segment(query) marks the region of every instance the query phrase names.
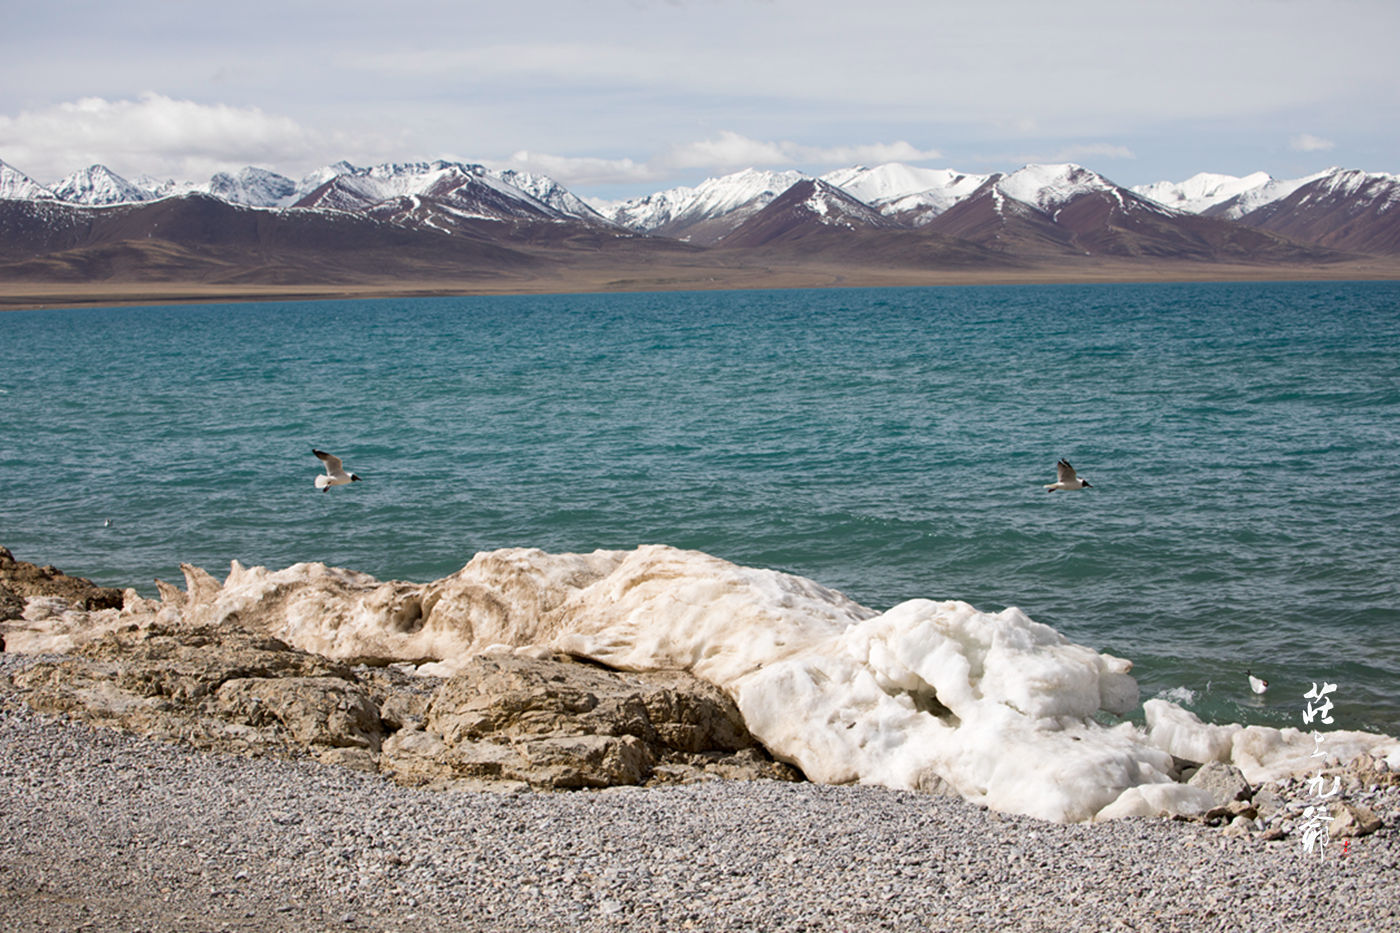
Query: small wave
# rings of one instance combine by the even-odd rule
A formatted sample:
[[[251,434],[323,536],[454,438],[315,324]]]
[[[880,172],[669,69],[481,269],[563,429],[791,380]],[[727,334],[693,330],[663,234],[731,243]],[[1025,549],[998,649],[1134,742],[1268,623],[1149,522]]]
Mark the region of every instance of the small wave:
[[[1184,686],[1179,686],[1159,691],[1153,699],[1162,699],[1183,706],[1191,706],[1199,697],[1199,692]]]

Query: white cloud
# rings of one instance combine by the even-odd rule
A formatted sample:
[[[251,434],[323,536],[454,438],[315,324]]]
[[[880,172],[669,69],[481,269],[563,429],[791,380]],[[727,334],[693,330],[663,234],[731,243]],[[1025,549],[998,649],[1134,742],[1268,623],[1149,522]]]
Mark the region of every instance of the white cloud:
[[[1292,137],[1289,142],[1290,149],[1299,152],[1314,152],[1329,151],[1335,147],[1335,142],[1309,134],[1304,133]]]
[[[1134,159],[1135,155],[1129,147],[1105,143],[1090,143],[1070,146],[1060,150],[1048,161],[1059,162],[1067,162],[1088,159]]]
[[[610,184],[654,181],[662,176],[646,162],[640,163],[628,158],[613,159],[561,156],[521,150],[515,153],[507,161],[490,163],[495,168],[509,168],[545,174],[564,185]]]
[[[919,162],[942,157],[937,150],[921,150],[904,141],[833,147],[806,146],[785,141],[778,142],[755,140],[731,131],[723,131],[717,137],[672,147],[660,157],[661,162],[679,168],[729,169],[761,165],[808,165],[841,166],[857,163],[902,161]]]
[[[833,147],[806,146],[784,141],[778,142],[755,140],[731,131],[724,131],[711,138],[672,146],[649,160],[640,162],[628,159],[579,158],[524,151],[516,152],[505,162],[494,165],[544,173],[565,185],[641,183],[664,180],[686,170],[724,172],[759,166],[800,166],[841,167],[859,163],[918,162],[942,157],[936,150],[921,150],[904,141]]]
[[[92,96],[38,110],[24,111],[13,117],[0,116],[0,149],[5,159],[35,177],[51,180],[94,163],[103,163],[119,173],[166,175],[195,179],[252,164],[280,166],[315,164],[327,151],[344,150],[349,139],[308,129],[290,118],[265,113],[260,108],[198,103],[148,92],[136,100],[110,100]]]

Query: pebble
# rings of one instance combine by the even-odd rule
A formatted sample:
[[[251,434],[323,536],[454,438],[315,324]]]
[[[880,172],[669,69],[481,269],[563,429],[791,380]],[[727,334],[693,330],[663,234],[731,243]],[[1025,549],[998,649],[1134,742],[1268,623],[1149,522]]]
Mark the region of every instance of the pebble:
[[[1139,818],[1094,825],[1058,825],[986,810],[959,800],[870,787],[719,781],[627,791],[495,795],[405,788],[373,775],[306,760],[276,760],[211,754],[36,714],[10,694],[3,675],[23,660],[0,654],[0,903],[0,930],[73,929],[97,916],[103,929],[153,931],[287,931],[344,927],[390,931],[769,931],[1215,930],[1310,931],[1394,929],[1400,912],[1400,835],[1394,828],[1397,788],[1387,787],[1368,806],[1389,818],[1385,829],[1305,854],[1295,836],[1265,843],[1254,825],[1236,837],[1197,823]]]

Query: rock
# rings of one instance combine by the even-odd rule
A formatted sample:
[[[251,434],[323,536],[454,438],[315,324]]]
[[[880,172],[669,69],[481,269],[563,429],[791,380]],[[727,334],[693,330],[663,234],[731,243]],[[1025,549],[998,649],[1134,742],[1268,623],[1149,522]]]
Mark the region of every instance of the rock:
[[[0,621],[18,619],[22,617],[26,601],[8,588],[4,583],[0,583]]]
[[[78,649],[74,656],[62,660],[40,662],[11,678],[32,707],[47,712],[61,712],[83,720],[195,746],[242,752],[280,752],[292,749],[310,750],[313,746],[378,745],[365,729],[374,708],[345,665],[295,650],[275,639],[238,630],[220,632],[155,625],[132,631],[111,633]]]
[[[537,658],[510,654],[474,658],[436,690],[422,717],[422,731],[402,730],[385,743],[383,767],[406,782],[448,785],[497,780],[555,789],[698,780],[707,777],[798,779],[796,770],[768,759],[745,729],[736,707],[718,688],[678,672],[622,673],[561,658]]]
[[[1332,807],[1332,819],[1328,827],[1328,835],[1332,838],[1357,837],[1371,834],[1380,829],[1384,823],[1366,806],[1342,803]]]
[[[17,560],[8,549],[0,546],[0,622],[22,618],[25,602],[29,597],[41,596],[60,597],[76,608],[90,611],[121,607],[123,603],[122,591],[114,588],[98,586],[86,578],[70,577],[51,565],[41,566]]]
[[[1249,820],[1253,820],[1259,816],[1258,810],[1251,801],[1245,800],[1236,800],[1227,804],[1226,808],[1228,812],[1237,818],[1242,816]]]
[[[358,668],[294,648],[269,635],[241,628],[231,617],[209,624],[168,623],[160,616],[91,630],[67,658],[39,661],[11,678],[28,703],[36,709],[204,748],[256,754],[306,754],[330,764],[386,774],[407,784],[497,790],[585,788],[715,779],[801,779],[795,768],[773,761],[748,733],[733,702],[720,689],[680,672],[623,673],[553,655],[530,657],[507,654],[469,659],[451,679],[418,676],[410,664]],[[27,612],[37,612],[47,596],[31,600]]]
[[[1254,793],[1252,801],[1260,817],[1267,819],[1271,817],[1283,807],[1286,801],[1278,792],[1276,786],[1266,786],[1259,789]]]
[[[1236,816],[1222,831],[1222,835],[1233,837],[1246,837],[1250,835],[1253,828],[1253,823],[1251,819],[1245,816]]]
[[[1238,768],[1216,761],[1207,761],[1189,778],[1188,786],[1199,788],[1209,793],[1217,806],[1224,808],[1234,801],[1249,799],[1252,793],[1251,787]]]
[[[382,742],[382,728],[377,709],[361,684],[330,676],[312,677],[240,677],[225,682],[217,688],[215,707],[221,717],[256,725],[275,720],[285,727],[297,743],[303,747],[360,748],[377,752]]]

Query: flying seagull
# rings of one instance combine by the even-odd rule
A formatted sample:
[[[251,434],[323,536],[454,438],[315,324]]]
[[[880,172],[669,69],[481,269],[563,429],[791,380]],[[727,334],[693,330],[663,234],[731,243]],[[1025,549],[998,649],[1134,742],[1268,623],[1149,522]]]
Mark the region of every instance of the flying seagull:
[[[361,480],[359,476],[345,471],[340,458],[315,448],[312,452],[326,465],[326,475],[318,475],[314,480],[315,487],[325,492],[329,487],[347,484]]]
[[[1045,489],[1049,492],[1057,490],[1077,490],[1085,488],[1092,488],[1092,484],[1085,480],[1078,478],[1075,470],[1067,460],[1061,458],[1057,464],[1057,483],[1045,485]]]
[[[1268,680],[1253,675],[1250,671],[1246,671],[1247,676],[1252,690],[1255,694],[1264,694],[1268,687]]]

